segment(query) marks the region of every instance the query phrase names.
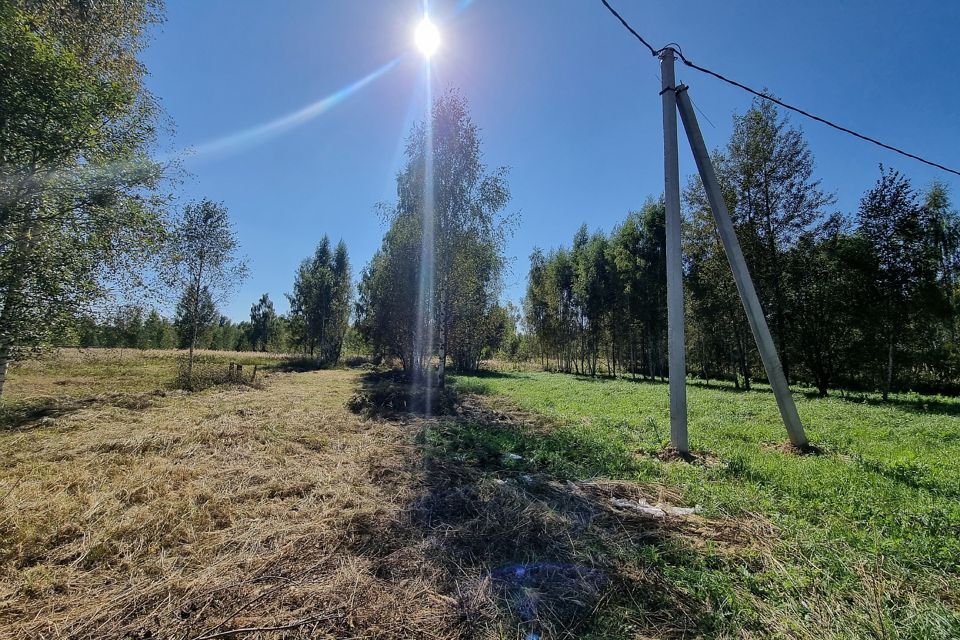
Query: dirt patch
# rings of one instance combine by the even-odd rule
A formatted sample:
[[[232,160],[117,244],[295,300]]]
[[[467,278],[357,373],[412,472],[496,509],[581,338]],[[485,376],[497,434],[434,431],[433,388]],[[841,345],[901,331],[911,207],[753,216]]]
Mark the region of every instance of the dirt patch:
[[[696,450],[685,452],[681,452],[672,447],[667,447],[656,452],[639,454],[644,455],[651,456],[663,462],[684,462],[695,465],[711,467],[721,466],[723,463],[717,456],[709,452]]]
[[[804,456],[817,456],[826,454],[827,452],[816,445],[809,443],[805,446],[799,447],[788,441],[778,443],[772,443],[768,442],[761,445],[763,449],[770,451],[775,451],[786,454]]]

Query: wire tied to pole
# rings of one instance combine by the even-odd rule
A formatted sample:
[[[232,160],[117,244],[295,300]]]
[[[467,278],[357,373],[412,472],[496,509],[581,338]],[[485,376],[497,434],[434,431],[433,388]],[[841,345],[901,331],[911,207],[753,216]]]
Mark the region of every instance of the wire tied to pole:
[[[711,76],[760,98],[815,121],[852,136],[903,156],[955,175],[960,176],[960,171],[886,143],[833,122],[776,98],[765,91],[759,91],[714,71],[696,64],[689,60],[682,52],[676,43],[671,43],[657,50],[644,38],[611,6],[607,0],[601,0],[602,4],[617,18],[624,27],[648,49],[655,58],[665,51],[673,51],[684,65]]]

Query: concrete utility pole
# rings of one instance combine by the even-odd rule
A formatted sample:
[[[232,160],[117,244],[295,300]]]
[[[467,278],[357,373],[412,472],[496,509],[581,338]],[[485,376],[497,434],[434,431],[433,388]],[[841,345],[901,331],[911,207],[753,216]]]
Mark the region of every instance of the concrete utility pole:
[[[690,144],[735,281],[742,302],[767,375],[792,444],[798,447],[806,446],[808,441],[787,384],[777,352],[745,261],[711,161],[700,130],[686,86],[681,86],[675,91],[676,101],[688,140]],[[668,263],[668,286],[669,282],[670,247],[669,220],[670,214],[668,197],[668,232],[667,241]],[[672,341],[671,343],[671,409],[673,405]],[[673,81],[672,65],[671,61],[671,85]],[[664,74],[664,85],[666,88],[666,74]]]
[[[675,90],[675,51],[669,47],[659,53],[662,84],[661,96],[662,100],[664,140],[666,263],[668,319],[668,351],[671,446],[681,453],[689,453],[688,437],[685,374],[684,300],[682,276],[680,200],[677,125],[677,96]]]

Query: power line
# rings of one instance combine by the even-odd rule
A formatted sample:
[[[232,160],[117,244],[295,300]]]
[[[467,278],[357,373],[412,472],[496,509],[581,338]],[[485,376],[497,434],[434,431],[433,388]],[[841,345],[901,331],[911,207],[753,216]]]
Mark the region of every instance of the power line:
[[[763,91],[759,91],[714,71],[698,65],[687,59],[679,49],[668,46],[657,50],[645,39],[605,0],[601,0],[602,4],[620,21],[622,25],[648,49],[654,57],[666,49],[673,50],[685,65],[729,84],[756,96],[835,129],[893,152],[955,175],[960,176],[959,171],[885,143],[864,134],[860,133],[802,109],[784,102]]]
[[[642,44],[646,46],[653,56],[657,55],[658,51],[651,45],[636,31],[628,23],[606,0],[600,0],[603,4],[621,23],[625,28],[639,40]]]

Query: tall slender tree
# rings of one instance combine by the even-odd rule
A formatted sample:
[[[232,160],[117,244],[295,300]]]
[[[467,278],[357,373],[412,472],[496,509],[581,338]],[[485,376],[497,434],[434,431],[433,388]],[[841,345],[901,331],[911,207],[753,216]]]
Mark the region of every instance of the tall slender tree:
[[[772,316],[772,329],[776,339],[785,375],[790,376],[789,322],[792,315],[787,294],[785,262],[787,252],[804,232],[811,230],[824,216],[823,209],[834,201],[833,196],[822,190],[820,181],[814,177],[814,159],[800,129],[793,127],[788,119],[778,113],[774,104],[756,97],[750,109],[734,118],[734,131],[727,149],[727,160],[720,165],[733,195],[731,214],[739,228],[740,242],[768,314]]]
[[[937,290],[935,283],[938,264],[941,258],[935,245],[936,231],[934,221],[929,211],[920,205],[918,197],[908,179],[895,170],[885,170],[881,166],[881,176],[876,185],[863,196],[858,213],[859,233],[869,244],[873,259],[876,309],[874,316],[878,324],[885,354],[885,372],[882,397],[887,398],[894,385],[895,369],[898,347],[910,332],[911,324],[930,313],[934,306],[932,299]]]
[[[466,355],[475,350],[465,342],[494,306],[500,289],[503,266],[503,245],[510,225],[501,213],[510,198],[503,168],[489,173],[482,161],[478,128],[471,120],[465,100],[457,92],[449,92],[433,103],[429,121],[417,124],[407,141],[405,166],[398,175],[398,202],[385,212],[390,224],[381,249],[365,271],[361,286],[361,306],[364,331],[384,354],[399,356],[409,374],[422,377],[434,352],[438,357],[437,385],[445,385],[447,360],[459,350],[467,362],[476,360]]]
[[[192,307],[184,317],[190,320],[189,330],[187,379],[192,380],[194,353],[203,321],[207,316],[202,308],[208,296],[212,307],[242,282],[247,273],[246,262],[238,256],[239,246],[225,206],[208,200],[204,200],[186,206],[170,241],[165,266],[165,275],[169,284],[182,291],[181,302]]]

